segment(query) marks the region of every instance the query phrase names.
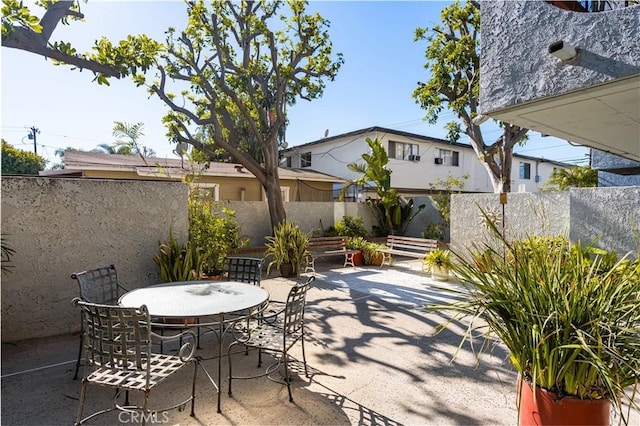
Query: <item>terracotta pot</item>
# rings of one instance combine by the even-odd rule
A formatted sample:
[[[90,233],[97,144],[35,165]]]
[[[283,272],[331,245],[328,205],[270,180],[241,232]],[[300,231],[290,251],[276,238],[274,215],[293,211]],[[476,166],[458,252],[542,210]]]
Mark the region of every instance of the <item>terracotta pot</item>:
[[[354,266],[361,266],[363,263],[363,256],[362,251],[356,251],[353,256],[353,260]]]
[[[281,276],[284,277],[290,277],[294,275],[295,275],[295,273],[293,265],[289,263],[282,263],[279,268]]]
[[[381,254],[377,254],[373,256],[372,256],[370,264],[374,266],[380,266],[382,263],[384,259],[384,256]]]
[[[555,394],[539,387],[536,388],[536,400],[534,401],[531,383],[519,381],[518,385],[520,397],[517,403],[519,410],[519,426],[526,426],[533,425],[537,426],[554,425],[610,425],[610,403],[607,399],[587,400],[570,397],[557,398]]]

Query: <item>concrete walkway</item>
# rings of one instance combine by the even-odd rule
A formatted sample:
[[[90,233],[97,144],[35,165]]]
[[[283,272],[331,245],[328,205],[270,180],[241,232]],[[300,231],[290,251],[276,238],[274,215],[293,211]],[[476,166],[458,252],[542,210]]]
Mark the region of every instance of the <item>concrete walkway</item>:
[[[294,403],[289,403],[286,387],[263,378],[234,382],[233,397],[227,395],[227,383],[223,381],[222,414],[216,413],[214,389],[201,372],[198,376],[196,418],[189,417],[188,411],[171,411],[157,419],[161,424],[200,425],[446,425],[510,425],[518,423],[515,402],[515,374],[507,361],[508,353],[499,344],[478,363],[468,344],[461,348],[454,363],[450,362],[465,330],[461,324],[452,324],[445,332],[435,335],[436,327],[448,318],[437,314],[428,314],[421,308],[425,302],[443,297],[434,287],[437,283],[421,272],[419,261],[406,261],[381,269],[374,267],[339,268],[329,264],[319,264],[317,278],[308,294],[306,317],[307,329],[306,352],[311,374],[310,379],[300,373],[293,382]],[[75,418],[80,382],[72,379],[78,336],[62,336],[2,345],[2,425],[71,424]],[[190,371],[177,380],[170,380],[151,393],[151,403],[155,406],[165,405],[188,393]],[[85,412],[108,406],[113,395],[112,390],[90,387]],[[216,341],[213,335],[203,336],[201,355],[206,368],[214,374],[216,370]],[[269,290],[273,299],[284,300],[293,280],[272,277],[261,282]],[[256,372],[256,354],[234,356],[234,369]],[[135,423],[129,417],[110,413],[94,419],[89,424]],[[301,361],[299,345],[293,357]],[[223,364],[223,380],[227,374],[225,358]],[[302,372],[301,362],[294,367]]]

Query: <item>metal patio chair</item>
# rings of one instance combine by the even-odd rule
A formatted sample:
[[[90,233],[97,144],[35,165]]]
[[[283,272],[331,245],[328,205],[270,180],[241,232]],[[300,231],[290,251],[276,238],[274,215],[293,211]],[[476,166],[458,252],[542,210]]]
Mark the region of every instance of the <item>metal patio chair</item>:
[[[117,273],[115,266],[113,264],[105,267],[101,267],[71,274],[71,278],[77,281],[79,288],[79,296],[83,301],[100,304],[111,305],[116,305],[120,296],[128,290],[119,284]],[[82,354],[83,343],[82,340],[83,331],[81,318],[81,328],[79,348],[75,371],[73,379],[77,380]]]
[[[261,272],[263,260],[262,258],[232,256],[228,257],[227,268],[227,280],[253,284],[259,286],[261,281]]]
[[[153,420],[153,414],[184,406],[191,401],[191,416],[195,416],[194,405],[198,361],[194,356],[196,335],[193,331],[186,331],[174,336],[164,337],[152,333],[149,313],[145,305],[138,308],[90,303],[76,297],[71,304],[80,308],[83,322],[83,341],[86,363],[83,376],[77,416],[75,425],[79,425],[96,416],[114,410],[136,413],[143,423],[148,419]],[[148,403],[150,391],[157,385],[192,362],[194,366],[194,373],[190,397],[179,403],[170,407],[151,410]],[[87,389],[89,384],[111,387],[116,390],[112,406],[82,418]],[[191,340],[182,346],[177,356],[152,353],[152,339],[171,340],[189,335]],[[128,401],[128,391],[138,391],[143,393],[144,399],[142,405],[131,405]],[[118,401],[120,395],[123,391],[127,393],[125,402],[122,406]]]
[[[289,292],[284,308],[275,312],[257,316],[248,321],[240,320],[234,324],[232,329],[235,340],[228,348],[229,381],[228,395],[232,396],[232,379],[251,379],[266,376],[273,381],[287,385],[290,403],[293,400],[290,383],[291,379],[289,369],[289,351],[299,340],[301,344],[303,361],[305,374],[308,378],[308,373],[304,345],[304,310],[306,302],[306,293],[311,283],[315,280],[315,276],[310,276],[306,282],[296,284]],[[243,345],[249,348],[257,348],[259,354],[258,367],[262,366],[262,351],[270,352],[277,358],[277,362],[269,366],[264,373],[251,376],[233,376],[231,351],[237,345]],[[284,382],[270,376],[284,363]]]

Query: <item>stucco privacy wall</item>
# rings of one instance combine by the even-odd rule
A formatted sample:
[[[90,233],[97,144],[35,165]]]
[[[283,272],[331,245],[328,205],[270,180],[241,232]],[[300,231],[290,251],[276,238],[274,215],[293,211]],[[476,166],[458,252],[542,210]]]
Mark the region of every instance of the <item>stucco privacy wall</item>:
[[[70,273],[113,263],[117,266],[121,283],[131,289],[159,282],[158,270],[152,259],[152,254],[156,252],[159,239],[166,239],[170,225],[178,238],[185,238],[188,231],[187,208],[187,188],[183,183],[140,181],[27,178],[2,177],[2,234],[7,236],[10,247],[16,252],[12,259],[12,273],[3,274],[1,288],[2,342],[60,334],[79,329],[78,313],[69,303],[78,293],[77,285],[70,277]]]
[[[481,62],[480,106],[484,114],[510,106],[527,102],[638,74],[640,70],[640,44],[638,36],[640,29],[640,5],[599,13],[587,13],[569,12],[539,0],[535,1],[481,1],[481,58],[492,58]],[[581,49],[580,56],[567,67],[559,61],[549,61],[548,46],[559,39]]]
[[[77,285],[70,277],[70,273],[115,263],[122,285],[131,289],[159,282],[158,269],[152,259],[158,248],[158,241],[167,239],[170,226],[180,241],[186,240],[188,233],[187,186],[178,182],[2,177],[2,234],[7,236],[9,244],[16,252],[12,260],[13,268],[11,274],[3,274],[1,288],[2,342],[63,334],[78,330],[78,314],[69,303],[78,293]],[[362,216],[367,229],[371,229],[373,218],[367,205],[352,203],[311,202],[309,203],[285,203],[288,217],[308,232],[322,227],[327,228],[344,215]],[[243,234],[251,237],[251,246],[261,246],[271,231],[267,205],[263,202],[229,202],[228,207],[234,210]]]
[[[568,235],[570,222],[569,195],[566,191],[552,193],[508,193],[507,202],[504,206],[500,204],[499,194],[468,194],[452,195],[451,202],[451,249],[460,254],[465,254],[476,245],[481,245],[491,240],[489,230],[486,226],[482,211],[486,212],[501,229],[503,223],[508,238],[517,238],[528,235]]]
[[[632,251],[636,257],[640,248],[640,187],[621,187],[617,188],[596,188],[574,189],[565,192],[526,194],[510,193],[504,209],[504,224],[508,238],[517,238],[528,235],[565,235],[574,243],[580,240],[584,243],[596,241],[596,245],[607,250],[616,251],[620,256]],[[451,249],[464,255],[475,244],[482,244],[490,240],[488,231],[481,217],[481,208],[497,219],[497,224],[502,225],[502,207],[498,194],[452,195],[451,210]]]
[[[637,258],[640,254],[640,185],[631,187],[614,187],[591,189],[571,189],[570,194],[571,226],[569,235],[571,241],[581,240],[587,242],[596,237],[600,238],[596,244],[600,247],[623,254],[630,251],[634,252]]]

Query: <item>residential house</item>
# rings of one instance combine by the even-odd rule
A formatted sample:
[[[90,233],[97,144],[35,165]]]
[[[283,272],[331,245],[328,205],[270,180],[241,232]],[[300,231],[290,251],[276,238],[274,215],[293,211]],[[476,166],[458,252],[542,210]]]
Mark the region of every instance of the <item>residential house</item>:
[[[349,181],[359,178],[361,175],[348,169],[347,164],[354,162],[364,164],[361,155],[369,150],[366,138],[378,138],[387,150],[389,158],[388,167],[392,168],[391,183],[392,187],[400,191],[402,195],[410,197],[425,195],[431,192],[430,186],[438,180],[443,180],[450,176],[458,178],[468,175],[464,188],[464,192],[493,192],[493,188],[487,172],[478,159],[476,153],[470,145],[379,127],[372,127],[334,136],[296,146],[283,151],[283,162],[288,167],[317,171],[336,176]],[[511,188],[513,192],[537,192],[550,177],[554,168],[568,168],[568,164],[532,157],[515,154],[513,160]],[[353,198],[365,197],[369,195],[360,188],[354,189],[347,196]]]
[[[614,165],[611,158],[600,161],[598,152],[594,156],[594,167],[601,163],[610,172],[638,173],[640,157],[640,36],[640,6],[637,2],[571,1],[540,1],[521,1],[481,2],[481,67],[480,108],[483,115],[591,147],[600,151],[625,158],[624,164]]]
[[[240,164],[211,162],[207,167],[197,164],[191,164],[185,159],[177,159],[149,157],[145,158],[135,155],[120,155],[88,152],[66,151],[64,157],[64,169],[43,171],[39,174],[50,177],[66,177],[89,178],[180,181],[188,177],[193,177],[193,185],[209,192],[215,201],[259,201],[266,200],[266,195],[259,181]],[[279,168],[279,172],[283,201],[332,201],[333,186],[342,184],[345,180],[308,169]]]

